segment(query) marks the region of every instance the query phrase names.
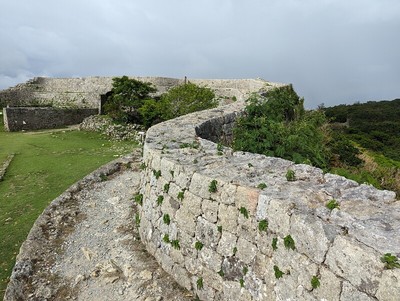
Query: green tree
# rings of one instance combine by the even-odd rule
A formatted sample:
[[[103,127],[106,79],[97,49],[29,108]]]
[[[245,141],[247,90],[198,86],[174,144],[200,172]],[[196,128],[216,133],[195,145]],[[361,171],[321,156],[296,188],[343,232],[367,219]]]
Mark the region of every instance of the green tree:
[[[161,101],[162,119],[166,120],[170,119],[193,112],[213,108],[218,105],[218,101],[215,98],[215,93],[209,88],[199,86],[191,82],[171,88],[168,92],[161,96]]]
[[[155,92],[158,90],[150,83],[146,83],[135,79],[131,79],[126,76],[118,77],[113,78],[113,87],[111,91],[111,94],[108,98],[104,106],[104,112],[118,122],[142,123],[142,117],[139,110],[143,105],[146,100],[151,99],[150,94]]]

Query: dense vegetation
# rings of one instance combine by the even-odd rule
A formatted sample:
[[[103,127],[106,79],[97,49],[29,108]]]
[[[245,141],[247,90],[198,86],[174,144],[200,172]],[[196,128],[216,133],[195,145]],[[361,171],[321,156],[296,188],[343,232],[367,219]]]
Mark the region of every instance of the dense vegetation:
[[[362,183],[366,182],[379,188],[393,190],[400,196],[400,163],[398,159],[400,155],[400,101],[360,104],[308,111],[304,111],[303,102],[290,85],[269,91],[266,95],[253,94],[248,100],[244,116],[238,119],[234,134],[233,149],[241,150],[289,159],[297,163],[307,163],[321,168],[326,171],[340,174]],[[339,124],[335,121],[343,122],[347,124]]]
[[[348,127],[343,128],[344,134],[356,142],[361,146],[368,149],[382,154],[391,159],[400,161],[400,98],[392,101],[369,102],[361,104],[359,103],[351,105],[341,105],[324,109],[327,117],[331,118],[333,122],[343,123],[347,122]]]
[[[189,82],[182,85],[171,88],[168,92],[158,97],[151,96],[158,90],[150,83],[146,83],[124,76],[120,78],[113,78],[113,87],[105,105],[104,104],[105,113],[112,117],[117,122],[123,122],[140,124],[146,127],[149,127],[159,122],[197,111],[216,107],[218,103],[212,90],[206,87],[201,87]]]
[[[269,156],[275,156],[291,160],[297,163],[308,163],[324,169],[329,169],[334,158],[342,157],[352,163],[358,164],[355,156],[357,152],[345,138],[341,137],[344,143],[337,143],[332,137],[331,132],[327,125],[327,120],[322,110],[305,111],[303,104],[304,100],[298,96],[291,86],[285,86],[271,91],[264,96],[256,94],[249,98],[244,117],[238,119],[234,134],[233,149],[238,150],[244,150]]]
[[[110,161],[117,156],[128,153],[137,145],[132,142],[125,142],[109,141],[95,133],[76,131],[45,131],[26,133],[19,132],[15,133],[4,132],[2,118],[0,114],[0,166],[9,154],[16,154],[4,178],[0,183],[0,300],[1,300],[17,254],[21,244],[25,239],[33,223],[46,206],[72,184],[100,166]]]
[[[351,168],[340,166],[336,166],[332,171],[353,179],[359,182],[367,182],[379,188],[396,191],[398,198],[400,195],[400,99],[396,99],[392,101],[367,102],[362,104],[358,103],[351,105],[341,105],[324,109],[325,113],[331,120],[332,127],[335,134],[344,137],[352,142],[360,151],[359,157],[362,159],[362,164]]]

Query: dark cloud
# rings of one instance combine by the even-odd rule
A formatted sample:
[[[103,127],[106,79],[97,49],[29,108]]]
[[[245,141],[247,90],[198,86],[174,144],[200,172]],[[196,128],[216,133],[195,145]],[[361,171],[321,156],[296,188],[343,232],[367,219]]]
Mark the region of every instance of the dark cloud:
[[[305,97],[307,107],[313,107],[323,102],[327,105],[348,102],[399,98],[400,66],[398,31],[400,24],[400,3],[396,0],[356,0],[352,1],[336,0],[297,0],[203,1],[157,1],[153,0],[141,1],[118,0],[58,1],[41,0],[36,2],[13,0],[2,4],[0,15],[0,89],[26,80],[34,76],[82,76],[155,75],[176,77],[229,78],[252,78],[259,77],[274,81],[293,83],[299,94]]]

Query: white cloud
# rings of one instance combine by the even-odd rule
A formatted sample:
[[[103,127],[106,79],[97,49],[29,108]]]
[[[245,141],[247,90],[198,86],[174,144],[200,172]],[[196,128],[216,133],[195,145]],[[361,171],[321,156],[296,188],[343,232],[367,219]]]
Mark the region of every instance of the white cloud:
[[[46,74],[52,76],[121,75],[125,74],[146,75],[232,78],[261,77],[274,81],[291,82],[306,99],[306,103],[310,108],[324,101],[326,105],[337,103],[399,97],[400,67],[398,32],[400,25],[400,3],[396,0],[356,0],[352,1],[336,0],[241,0],[171,1],[151,0],[144,1],[112,0],[61,1],[40,0],[33,2],[14,0],[3,3],[0,13],[0,89],[24,80],[28,77]]]

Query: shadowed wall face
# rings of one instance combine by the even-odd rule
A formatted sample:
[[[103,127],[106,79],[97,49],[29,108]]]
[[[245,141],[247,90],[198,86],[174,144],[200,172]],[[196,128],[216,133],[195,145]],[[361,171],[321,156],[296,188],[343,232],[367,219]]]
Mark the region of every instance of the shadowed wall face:
[[[61,127],[69,125],[78,124],[82,122],[84,118],[98,113],[98,109],[66,109],[31,107],[16,107],[14,108],[3,108],[4,120],[5,129],[10,132],[14,131],[29,130],[47,129]]]

